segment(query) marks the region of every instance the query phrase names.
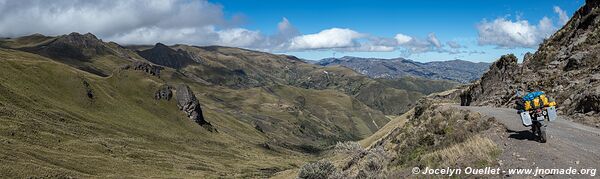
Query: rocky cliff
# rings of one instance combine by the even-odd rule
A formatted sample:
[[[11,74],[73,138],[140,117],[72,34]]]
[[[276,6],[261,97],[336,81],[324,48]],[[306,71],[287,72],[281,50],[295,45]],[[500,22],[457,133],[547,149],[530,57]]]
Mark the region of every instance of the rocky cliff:
[[[513,106],[516,90],[521,89],[528,91],[542,90],[558,101],[558,108],[562,113],[573,116],[575,120],[583,123],[597,126],[600,121],[600,65],[600,2],[593,0],[586,0],[586,4],[577,11],[568,23],[548,39],[541,44],[537,52],[525,55],[523,62],[518,64],[514,55],[503,56],[491,66],[489,71],[476,83],[467,90],[473,101],[472,105]]]

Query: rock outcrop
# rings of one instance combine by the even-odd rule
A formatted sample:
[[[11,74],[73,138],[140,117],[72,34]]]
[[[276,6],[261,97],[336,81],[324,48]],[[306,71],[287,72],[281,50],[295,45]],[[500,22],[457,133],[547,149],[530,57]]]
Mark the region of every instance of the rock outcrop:
[[[211,127],[206,129],[212,129],[213,130],[212,126],[209,122],[205,120],[199,102],[192,91],[188,86],[184,84],[181,84],[177,86],[176,98],[177,104],[177,105],[181,111],[182,111],[187,114],[187,116],[198,124],[207,127]]]
[[[598,75],[600,71],[600,35],[600,2],[596,0],[586,0],[586,4],[577,11],[564,27],[542,43],[537,52],[525,56],[522,64],[516,64],[516,58],[509,56],[504,56],[497,62],[493,64],[489,71],[483,76],[481,80],[469,88],[473,101],[472,105],[488,105],[513,107],[516,90],[521,89],[525,91],[535,91],[540,90],[545,92],[557,100],[559,112],[572,116],[576,120],[585,124],[594,125],[600,124],[600,75]]]
[[[82,82],[84,86],[86,92],[86,96],[91,100],[95,99],[94,98],[94,94],[93,90],[90,85],[89,82],[86,81],[86,80],[82,80],[84,81]]]
[[[130,69],[142,71],[153,76],[157,76],[160,77],[160,73],[164,68],[160,66],[154,65],[141,61],[135,61],[130,65],[126,65],[121,68],[124,69]]]
[[[155,99],[158,100],[165,100],[169,101],[172,97],[173,96],[172,91],[172,87],[168,85],[162,85],[155,93]]]
[[[464,105],[470,105],[472,101],[476,105],[480,105],[503,106],[509,104],[515,95],[516,90],[518,87],[519,78],[515,78],[519,72],[519,66],[517,62],[517,57],[511,54],[512,55],[505,55],[491,65],[489,71],[484,74],[480,80],[469,87],[468,91],[465,91],[461,96],[461,101],[465,101]]]
[[[133,69],[143,71],[154,76],[160,76],[160,71],[165,68],[162,67],[139,61],[133,63]]]

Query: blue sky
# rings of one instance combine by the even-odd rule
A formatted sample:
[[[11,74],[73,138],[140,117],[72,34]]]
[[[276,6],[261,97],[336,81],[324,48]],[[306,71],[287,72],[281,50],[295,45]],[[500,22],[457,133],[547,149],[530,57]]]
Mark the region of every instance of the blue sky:
[[[473,61],[484,61],[489,62],[494,60],[503,54],[514,53],[518,56],[522,56],[526,52],[533,52],[536,48],[526,47],[499,48],[493,45],[478,45],[478,31],[476,27],[483,19],[492,20],[501,17],[513,20],[520,19],[535,23],[544,17],[551,18],[556,26],[560,28],[559,17],[554,11],[554,6],[560,7],[570,17],[584,2],[580,0],[576,1],[570,0],[496,0],[432,1],[375,1],[342,0],[324,1],[306,0],[302,1],[270,0],[253,1],[241,0],[217,0],[212,2],[222,5],[227,16],[242,15],[244,19],[244,26],[250,29],[256,29],[268,34],[276,33],[276,25],[284,16],[303,34],[317,33],[322,30],[334,27],[347,28],[360,32],[378,36],[391,37],[398,33],[425,38],[429,33],[433,33],[442,41],[455,41],[465,46],[470,50],[482,51],[486,54],[452,54],[432,52],[413,54],[406,56],[397,51],[387,52],[335,52],[335,56],[339,57],[347,55],[353,56],[391,58],[403,56],[420,61],[428,61],[462,59]],[[283,52],[308,59],[318,59],[334,56],[334,50],[311,50],[299,52]]]
[[[354,56],[384,58],[402,57],[424,62],[457,59],[490,62],[507,53],[513,53],[520,57],[526,52],[534,52],[539,43],[559,29],[584,2],[583,0],[484,0],[428,1],[417,0],[409,1],[308,0],[299,1],[285,0],[261,0],[257,1],[243,0],[98,0],[94,1],[78,0],[28,1],[0,1],[0,37],[15,37],[37,33],[48,35],[60,35],[75,32],[85,33],[90,32],[106,41],[112,41],[125,45],[163,43],[167,44],[214,45],[231,46],[292,55],[311,60],[317,60],[329,57]]]

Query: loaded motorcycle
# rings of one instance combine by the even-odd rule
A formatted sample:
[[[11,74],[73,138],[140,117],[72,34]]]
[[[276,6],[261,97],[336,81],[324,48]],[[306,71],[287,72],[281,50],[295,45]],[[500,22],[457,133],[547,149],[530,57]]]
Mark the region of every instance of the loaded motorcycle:
[[[543,92],[535,92],[527,95],[521,99],[517,100],[517,109],[522,121],[522,124],[527,127],[532,126],[532,131],[536,138],[539,142],[544,143],[547,141],[546,130],[547,126],[547,122],[553,121],[557,119],[556,104],[552,99],[551,103],[545,96]]]
[[[546,130],[547,126],[547,122],[554,121],[556,118],[556,111],[555,107],[544,107],[546,108],[541,108],[529,111],[523,111],[520,113],[523,123],[523,125],[527,126],[531,126],[534,134],[539,142],[544,143],[547,141]]]

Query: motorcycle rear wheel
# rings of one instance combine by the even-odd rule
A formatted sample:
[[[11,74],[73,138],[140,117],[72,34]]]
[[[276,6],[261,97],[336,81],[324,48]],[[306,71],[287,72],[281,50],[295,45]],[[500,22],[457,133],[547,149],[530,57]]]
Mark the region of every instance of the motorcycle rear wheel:
[[[539,138],[541,143],[545,143],[547,142],[546,131],[545,127],[540,125],[538,126],[538,130],[537,130]]]

